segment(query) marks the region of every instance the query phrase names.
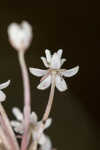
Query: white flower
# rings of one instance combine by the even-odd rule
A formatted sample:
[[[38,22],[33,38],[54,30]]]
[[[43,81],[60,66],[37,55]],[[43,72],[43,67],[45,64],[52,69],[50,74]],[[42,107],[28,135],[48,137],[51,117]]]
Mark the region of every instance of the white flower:
[[[43,121],[38,121],[38,118],[35,112],[32,112],[30,115],[30,124],[32,128],[32,136],[33,140],[38,141],[38,144],[40,144],[40,146],[45,147],[51,147],[51,143],[48,137],[43,133],[45,129],[47,129],[51,124],[52,120],[50,118],[48,119],[47,120],[44,125],[42,122]],[[22,113],[18,108],[14,107],[12,110],[13,113],[17,120],[13,120],[12,119],[11,124],[15,131],[16,132],[20,134],[23,134],[24,132],[24,117]],[[49,149],[40,149],[43,150],[52,150],[48,148]]]
[[[30,24],[28,22],[24,21],[20,24],[20,25],[16,23],[11,23],[8,27],[8,32],[9,40],[12,46],[17,50],[26,50],[30,45],[32,38],[32,28]]]
[[[3,102],[6,98],[6,96],[5,93],[1,90],[9,86],[10,82],[10,80],[7,81],[7,82],[0,84],[0,102]]]
[[[56,74],[55,81],[56,87],[59,91],[63,92],[64,91],[68,89],[66,88],[68,88],[66,83],[64,79],[63,80],[63,76],[66,77],[71,77],[75,75],[79,70],[79,66],[77,66],[71,69],[61,69],[61,68],[63,64],[66,60],[65,58],[61,58],[62,56],[63,51],[64,50],[60,49],[52,55],[51,56],[51,52],[47,49],[45,50],[46,58],[45,57],[41,57],[42,60],[46,68],[48,68],[47,70],[43,70],[34,68],[29,68],[30,72],[34,75],[40,77],[42,77],[40,84],[37,87],[37,88],[43,90],[47,88],[51,85],[52,79],[52,75],[55,74]]]

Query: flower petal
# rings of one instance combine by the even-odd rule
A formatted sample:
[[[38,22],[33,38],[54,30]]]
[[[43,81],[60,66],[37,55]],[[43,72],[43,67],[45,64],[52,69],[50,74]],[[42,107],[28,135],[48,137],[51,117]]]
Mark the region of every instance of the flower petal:
[[[1,102],[5,101],[6,97],[6,95],[4,94],[5,93],[0,90],[0,102]]]
[[[51,64],[51,68],[55,69],[59,69],[61,66],[61,59],[57,53],[54,53],[52,57]]]
[[[45,51],[47,62],[50,63],[51,61],[51,55],[50,50],[46,49]]]
[[[46,141],[46,136],[42,133],[38,142],[39,142],[40,145],[44,145]]]
[[[15,132],[21,134],[21,136],[24,132],[24,130],[23,126],[18,127],[20,128],[15,128],[17,127],[14,128]]]
[[[45,57],[41,57],[42,63],[43,61],[44,66],[48,68],[49,66]]]
[[[38,77],[40,77],[44,75],[49,71],[45,70],[34,68],[29,68],[30,73]]]
[[[47,136],[43,135],[40,140],[39,142],[40,146],[40,149],[38,150],[54,150],[52,148],[52,144],[50,138]],[[44,136],[45,137],[43,137],[43,136]],[[44,141],[43,139],[44,138]]]
[[[19,49],[20,47],[20,40],[23,36],[23,33],[20,27],[17,23],[13,23],[9,25],[8,28],[8,33],[9,39],[11,43],[14,48]]]
[[[8,35],[10,39],[14,39],[15,40],[17,36],[15,38],[15,35],[19,32],[20,28],[17,23],[11,23],[8,27]]]
[[[12,120],[11,123],[12,127],[13,127],[15,132],[18,133],[23,134],[24,132],[24,127],[22,123]]]
[[[40,84],[36,87],[41,90],[47,89],[50,85],[51,83],[51,76],[50,74],[47,78],[40,82]]]
[[[10,80],[7,81],[7,82],[0,84],[0,90],[5,88],[9,86],[10,82]]]
[[[61,50],[60,48],[57,52],[57,53],[61,59],[63,51],[62,48]]]
[[[66,89],[67,91],[67,85],[64,79],[58,75],[56,77],[56,88],[61,92],[65,91]]]
[[[64,63],[65,61],[66,63],[66,59],[64,58],[62,59],[61,60],[61,67]]]
[[[17,120],[22,121],[23,121],[23,115],[19,108],[15,107],[12,109],[12,113],[13,113]]]
[[[18,127],[22,124],[20,122],[12,120],[11,123],[12,127]]]
[[[32,123],[35,124],[37,123],[38,118],[36,113],[34,112],[32,112],[30,118]]]
[[[44,129],[48,128],[51,124],[52,123],[52,119],[50,118],[48,119],[47,119],[45,124]]]
[[[67,77],[71,77],[75,75],[75,73],[76,75],[79,70],[79,66],[77,66],[73,68],[65,71],[63,72],[62,73],[63,76]]]
[[[27,35],[27,39],[30,40],[32,39],[32,26],[26,21],[22,21],[21,26],[24,31],[24,33],[25,31]]]
[[[26,41],[28,44],[29,45],[32,39],[33,34],[32,33],[32,27],[27,21],[23,21],[21,24],[21,28],[25,34],[25,37],[23,37],[27,40]]]

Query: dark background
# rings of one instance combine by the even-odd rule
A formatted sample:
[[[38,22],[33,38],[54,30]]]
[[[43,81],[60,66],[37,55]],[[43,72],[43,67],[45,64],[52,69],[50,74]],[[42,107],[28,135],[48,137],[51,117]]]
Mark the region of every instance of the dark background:
[[[20,70],[17,57],[17,53],[10,45],[8,41],[7,32],[7,26],[12,22],[16,22],[20,23],[23,19],[29,21],[33,28],[34,37],[29,52],[28,50],[26,56],[27,66],[29,67],[44,68],[39,56],[44,55],[45,48],[49,48],[53,52],[60,48],[64,49],[63,57],[67,58],[68,61],[64,64],[64,68],[70,68],[79,65],[80,67],[80,72],[74,77],[66,80],[68,83],[69,88],[67,92],[61,93],[56,90],[54,104],[52,109],[51,116],[53,119],[53,123],[50,129],[46,131],[51,138],[54,146],[59,150],[96,150],[100,148],[100,105],[99,76],[100,72],[99,70],[100,36],[100,7],[99,2],[95,1],[89,3],[88,0],[77,0],[63,1],[47,0],[37,1],[31,0],[27,1],[23,0],[19,1],[17,0],[15,1],[8,0],[4,1],[0,1],[0,83],[4,82],[9,79],[11,79],[11,86],[4,91],[7,95],[7,99],[4,105],[10,118],[13,119],[12,115],[11,110],[13,106],[19,106],[22,110],[23,98],[23,94],[21,77]],[[47,103],[48,95],[50,89],[44,91],[40,91],[35,88],[39,82],[39,78],[34,77],[30,75],[31,88],[32,94],[32,110],[37,112],[39,119],[41,118]]]

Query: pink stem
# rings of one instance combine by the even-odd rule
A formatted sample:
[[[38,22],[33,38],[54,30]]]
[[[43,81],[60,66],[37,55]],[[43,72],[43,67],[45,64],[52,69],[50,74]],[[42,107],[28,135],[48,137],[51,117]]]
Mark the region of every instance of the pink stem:
[[[4,120],[3,119],[1,113],[0,116],[0,121],[1,125],[6,137],[7,137],[9,143],[11,147],[11,150],[17,149],[16,148],[13,141],[11,136],[8,130],[7,129],[7,125],[6,125]]]
[[[48,103],[46,107],[46,109],[44,113],[42,121],[45,122],[48,118],[52,107],[54,94],[55,90],[55,74],[52,74],[52,80],[51,89],[49,97]]]
[[[24,93],[24,111],[25,123],[25,127],[24,134],[22,140],[21,146],[21,150],[27,150],[28,140],[28,133],[30,118],[30,114],[31,110],[30,105],[30,89],[29,78],[27,69],[24,57],[24,51],[20,51],[18,54],[20,66],[21,66],[22,77],[23,81]]]
[[[19,150],[19,147],[16,139],[12,129],[8,118],[5,111],[4,110],[2,105],[0,102],[0,125],[2,128],[5,134],[7,139],[8,139],[9,145],[10,145],[12,150]]]

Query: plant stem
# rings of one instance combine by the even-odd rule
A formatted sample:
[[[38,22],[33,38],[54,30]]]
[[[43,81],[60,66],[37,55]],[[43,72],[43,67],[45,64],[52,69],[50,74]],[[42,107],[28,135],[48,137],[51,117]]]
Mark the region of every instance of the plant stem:
[[[19,147],[14,133],[11,127],[10,121],[9,120],[3,107],[1,103],[0,104],[0,121],[2,129],[5,134],[6,138],[7,137],[9,145],[10,145],[12,150],[19,150]]]
[[[5,134],[2,128],[1,127],[0,125],[0,146],[1,146],[2,143],[6,149],[7,150],[11,150],[11,147],[7,139],[7,135],[6,137]],[[0,148],[1,148],[2,147],[0,147]]]
[[[35,142],[32,142],[30,147],[29,150],[37,150],[37,145],[38,147],[37,141],[33,141]]]
[[[24,57],[24,51],[20,51],[18,54],[19,61],[21,69],[22,77],[23,81],[24,93],[24,108],[23,112],[24,110],[24,114],[25,120],[24,118],[25,122],[25,127],[24,134],[22,140],[21,146],[21,150],[27,150],[28,140],[28,133],[30,118],[31,107],[30,106],[30,86],[28,73]]]
[[[48,103],[44,114],[43,117],[42,121],[45,122],[48,118],[52,107],[54,94],[55,90],[55,74],[52,74],[52,81],[50,93]]]

